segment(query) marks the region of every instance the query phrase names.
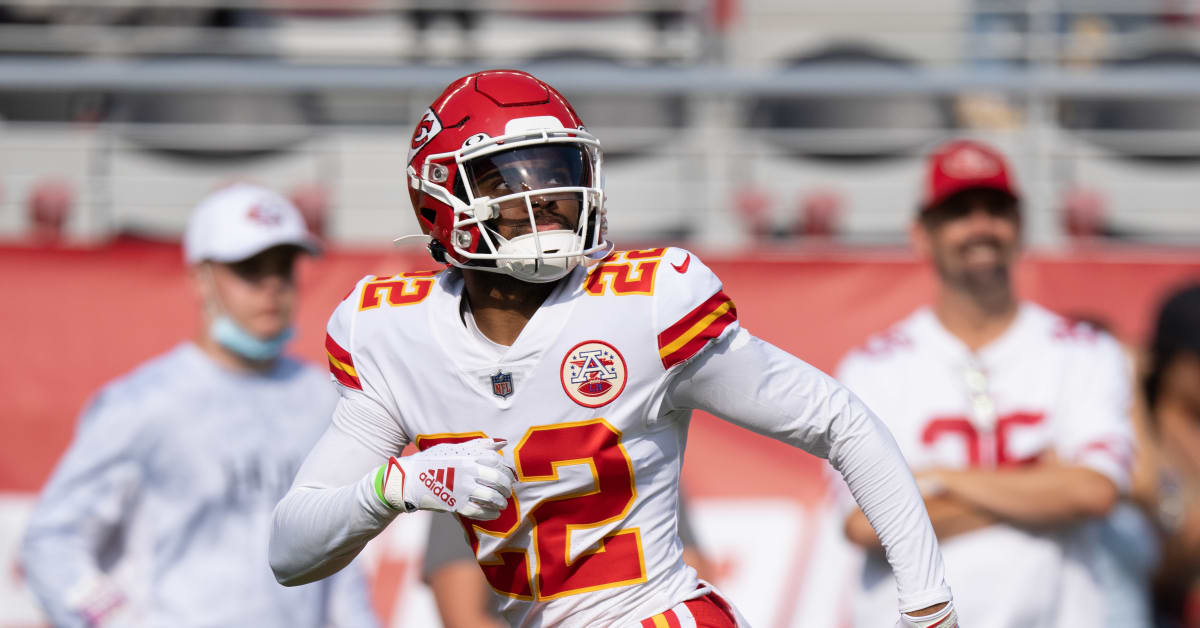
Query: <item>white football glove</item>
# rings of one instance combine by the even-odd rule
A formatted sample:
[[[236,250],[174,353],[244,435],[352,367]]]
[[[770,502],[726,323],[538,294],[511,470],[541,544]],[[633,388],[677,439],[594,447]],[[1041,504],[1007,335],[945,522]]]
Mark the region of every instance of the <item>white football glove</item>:
[[[957,615],[952,602],[950,602],[941,610],[931,615],[917,617],[907,613],[901,613],[900,621],[897,624],[897,628],[958,628],[958,622]]]
[[[375,482],[376,493],[390,508],[410,512],[421,509],[456,513],[472,519],[495,520],[505,508],[517,480],[514,471],[498,452],[507,441],[481,438],[457,444],[440,444],[423,451],[399,458],[393,457],[377,471]]]

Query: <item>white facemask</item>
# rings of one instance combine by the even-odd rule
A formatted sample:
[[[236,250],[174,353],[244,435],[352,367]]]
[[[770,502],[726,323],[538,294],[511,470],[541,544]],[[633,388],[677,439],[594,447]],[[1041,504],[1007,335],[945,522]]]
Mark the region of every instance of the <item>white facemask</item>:
[[[575,231],[563,230],[553,230],[521,235],[509,240],[497,234],[491,234],[499,243],[496,252],[502,255],[512,255],[520,259],[500,259],[496,261],[497,267],[518,280],[534,283],[545,283],[555,281],[565,276],[583,260],[583,255],[577,255],[558,257],[543,257],[548,253],[556,253],[562,251],[583,251],[582,238]]]

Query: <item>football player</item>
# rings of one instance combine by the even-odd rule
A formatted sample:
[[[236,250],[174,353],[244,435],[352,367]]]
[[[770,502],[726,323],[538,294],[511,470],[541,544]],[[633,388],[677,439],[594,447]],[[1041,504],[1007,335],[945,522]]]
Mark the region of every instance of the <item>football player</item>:
[[[902,625],[947,627],[957,624],[936,541],[914,482],[895,443],[877,418],[849,391],[813,367],[740,329],[734,304],[715,275],[692,253],[678,248],[614,251],[606,238],[601,150],[566,100],[549,85],[523,72],[496,69],[456,79],[423,115],[412,138],[408,171],[412,204],[436,260],[451,266],[443,271],[364,277],[331,316],[326,347],[341,396],[330,428],[302,466],[291,491],[277,507],[270,560],[280,582],[300,585],[335,573],[396,517],[423,508],[457,513],[488,584],[505,599],[501,611],[511,624],[526,626],[745,626],[734,607],[683,562],[676,517],[679,476],[691,411],[698,408],[826,458],[842,472],[877,531],[897,576]],[[419,453],[397,457],[412,442]]]

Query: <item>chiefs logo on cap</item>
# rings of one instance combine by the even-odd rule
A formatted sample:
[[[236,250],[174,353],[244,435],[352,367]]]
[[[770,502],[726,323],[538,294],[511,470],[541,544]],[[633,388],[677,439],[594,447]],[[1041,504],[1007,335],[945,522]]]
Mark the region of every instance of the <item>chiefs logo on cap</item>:
[[[256,204],[247,212],[246,217],[251,221],[264,226],[279,226],[283,221],[283,211],[278,207],[272,206],[264,202]]]
[[[621,394],[627,382],[626,364],[620,353],[610,344],[596,340],[590,340],[578,344],[568,351],[561,364],[561,380],[563,388],[567,395],[578,404],[590,408],[598,408],[611,402]]]

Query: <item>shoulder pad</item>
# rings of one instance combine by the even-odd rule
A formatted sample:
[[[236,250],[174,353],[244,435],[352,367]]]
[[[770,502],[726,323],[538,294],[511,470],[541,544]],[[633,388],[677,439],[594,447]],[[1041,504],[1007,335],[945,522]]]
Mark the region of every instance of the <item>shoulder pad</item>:
[[[361,391],[362,385],[355,368],[351,349],[353,345],[354,320],[364,285],[375,276],[366,276],[358,281],[355,286],[337,306],[328,320],[325,345],[330,372],[333,379],[342,386]]]
[[[369,275],[361,279],[333,312],[327,326],[326,348],[331,374],[336,381],[344,386],[357,390],[362,390],[361,378],[355,366],[354,357],[357,347],[355,318],[357,314],[367,311],[385,311],[395,308],[418,304],[424,301],[431,293],[440,270],[408,272],[385,276]]]
[[[664,268],[660,269],[656,287],[654,325],[658,336],[659,354],[666,369],[692,358],[716,339],[737,328],[737,312],[734,303],[723,291],[721,281],[697,256],[684,249],[668,248],[663,258]]]

